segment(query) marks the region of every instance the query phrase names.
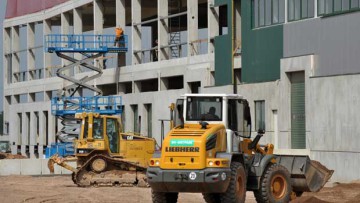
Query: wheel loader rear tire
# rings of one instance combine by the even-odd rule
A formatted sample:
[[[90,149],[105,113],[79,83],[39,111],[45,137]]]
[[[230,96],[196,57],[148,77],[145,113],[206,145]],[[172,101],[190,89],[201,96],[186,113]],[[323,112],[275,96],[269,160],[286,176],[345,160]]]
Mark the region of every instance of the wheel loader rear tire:
[[[178,199],[178,193],[172,193],[160,192],[156,192],[152,191],[152,199],[153,203],[176,203]]]
[[[263,174],[260,181],[260,189],[253,192],[258,203],[286,203],[290,202],[291,198],[292,189],[290,175],[288,171],[284,166],[276,164],[270,164],[266,169]]]
[[[246,194],[246,173],[244,167],[241,163],[237,162],[232,162],[231,165],[231,173],[230,182],[228,187],[225,193],[221,195],[221,202],[224,203],[243,203],[245,202]]]
[[[203,193],[203,197],[206,203],[217,203],[221,202],[220,195],[221,194],[215,193]]]

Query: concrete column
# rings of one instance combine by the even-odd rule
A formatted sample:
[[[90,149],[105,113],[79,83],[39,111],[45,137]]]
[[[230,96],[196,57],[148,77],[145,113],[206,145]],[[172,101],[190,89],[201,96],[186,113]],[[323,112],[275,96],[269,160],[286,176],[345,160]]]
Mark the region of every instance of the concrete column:
[[[55,128],[55,123],[56,121],[55,116],[49,115],[48,118],[48,141],[47,145],[50,146],[51,143],[55,141],[55,133],[56,135]]]
[[[7,81],[3,83],[5,86],[8,85],[6,84],[11,82],[11,81],[7,79],[9,78],[8,75],[12,73],[9,72],[9,68],[12,68],[7,65],[11,64],[8,61],[12,59],[8,57],[7,59],[6,55],[7,56],[6,54],[10,54],[11,50],[11,28],[5,28],[3,31],[3,54],[5,55],[1,56],[3,57],[4,70],[3,68],[3,81]],[[3,108],[6,109],[8,108]]]
[[[33,23],[28,23],[27,26],[27,60],[28,70],[35,69],[35,54],[33,49],[35,46],[35,24]],[[35,79],[35,77],[34,72],[33,74],[29,74],[29,79]]]
[[[131,7],[132,5],[132,34],[131,38],[132,42],[132,53],[133,51],[132,58],[132,63],[133,65],[140,64],[141,62],[141,52],[135,53],[135,51],[137,51],[141,50],[142,46],[141,45],[141,25],[134,26],[135,23],[140,23],[141,21],[141,0],[132,0],[131,3],[132,2]]]
[[[37,118],[35,114],[35,112],[30,112],[30,135],[29,146],[30,158],[35,158],[34,150],[34,146],[37,145]]]
[[[66,35],[70,34],[70,17],[69,13],[61,13],[61,34]],[[61,64],[62,66],[67,65],[70,63],[70,62],[64,59],[61,59]],[[66,44],[61,45],[64,46],[66,46]],[[64,39],[66,39],[65,37]]]
[[[164,48],[162,49],[159,47],[166,46],[169,44],[169,39],[168,35],[169,33],[169,29],[168,25],[169,20],[168,18],[164,19],[160,19],[163,17],[168,16],[168,10],[169,5],[168,4],[168,0],[158,0],[157,7],[158,5],[158,17],[159,15],[158,24],[158,60],[165,60],[169,59],[170,51],[170,49],[168,48]]]
[[[125,33],[126,23],[126,17],[125,4],[125,0],[116,0],[116,26],[120,26],[124,31]],[[119,53],[118,56],[118,60],[117,65],[118,67],[125,66],[126,64],[126,54],[124,53]]]
[[[188,39],[188,56],[192,56],[197,55],[198,51],[198,44],[196,43],[192,43],[197,40],[198,40],[198,0],[187,0],[187,4],[188,12],[187,17],[188,27],[187,31]]]
[[[22,113],[22,124],[21,129],[22,127],[21,145],[21,154],[24,156],[26,156],[26,146],[29,145],[28,134],[29,134],[29,130],[28,128],[29,124],[29,120],[26,112]]]
[[[102,34],[103,32],[103,24],[104,22],[103,17],[103,13],[104,7],[102,3],[102,1],[98,0],[94,0],[93,6],[94,22],[94,34]]]
[[[44,77],[46,78],[50,77],[50,75],[51,67],[50,69],[52,62],[51,57],[51,53],[45,52],[44,50],[44,54],[43,58],[44,62],[43,61],[44,67]],[[44,35],[52,34],[51,33],[51,20],[47,19],[49,20],[43,20],[43,31]],[[44,45],[45,47],[45,44]]]
[[[94,34],[97,35],[102,35],[103,33],[103,25],[104,21],[103,16],[104,7],[102,3],[102,0],[94,0],[93,7],[94,21]],[[95,63],[98,68],[99,66],[99,64],[103,64],[103,60],[94,60],[94,65]]]
[[[44,111],[40,111],[39,114],[39,135],[38,148],[39,158],[43,157],[43,147],[46,143],[46,120],[45,113]]]
[[[21,144],[21,139],[20,128],[21,130],[20,122],[21,122],[19,117],[17,113],[11,113],[9,117],[9,119],[13,122],[10,122],[9,131],[9,140],[11,148],[11,152],[12,154],[16,154],[17,152],[17,145]],[[7,110],[13,112],[9,107]]]
[[[12,57],[12,73],[17,72],[21,71],[20,70],[19,52],[17,52],[16,51],[19,51],[20,47],[20,43],[19,45],[20,39],[19,30],[19,26],[14,26],[16,27],[12,27],[12,50],[14,51],[17,53],[14,53],[13,51]],[[12,78],[13,78],[13,82],[17,82],[13,75]]]
[[[82,10],[80,8],[77,8],[73,9],[73,20],[74,30],[74,34],[83,34],[83,27],[82,14]],[[74,55],[75,59],[80,60],[82,59],[82,55],[78,53],[75,53]],[[80,67],[76,67],[74,71],[75,74],[81,72],[81,68]]]
[[[214,3],[214,0],[209,0],[208,3],[208,53],[214,53],[215,49],[214,42],[214,37],[219,35],[219,8],[217,7],[213,7]]]

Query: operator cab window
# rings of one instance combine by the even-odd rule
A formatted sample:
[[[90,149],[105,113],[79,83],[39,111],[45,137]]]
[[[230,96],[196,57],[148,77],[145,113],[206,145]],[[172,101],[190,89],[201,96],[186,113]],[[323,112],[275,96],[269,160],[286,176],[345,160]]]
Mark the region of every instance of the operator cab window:
[[[109,140],[109,144],[111,153],[118,153],[118,137],[119,139],[117,128],[118,130],[118,124],[116,119],[108,118],[106,120],[106,127],[107,125],[106,132]]]
[[[88,133],[88,118],[85,118],[84,123],[82,137],[83,135],[83,139],[87,139]]]
[[[186,120],[191,121],[222,121],[222,98],[220,97],[187,97],[187,109]]]
[[[100,118],[94,118],[93,127],[93,138],[96,139],[103,139],[103,130],[102,119]]]

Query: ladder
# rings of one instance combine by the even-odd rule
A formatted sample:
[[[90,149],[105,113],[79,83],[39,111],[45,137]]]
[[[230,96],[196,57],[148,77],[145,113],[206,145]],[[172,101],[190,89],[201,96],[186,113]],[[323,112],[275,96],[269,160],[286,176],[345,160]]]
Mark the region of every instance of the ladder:
[[[169,45],[179,45],[177,46],[170,46],[171,54],[172,58],[179,58],[181,55],[180,42],[181,44],[181,35],[180,31],[181,25],[180,16],[176,17],[175,17],[168,19],[170,20],[169,24],[170,30],[170,34]],[[181,1],[175,0],[170,0],[169,5],[170,3],[170,8],[177,8],[176,12],[180,12],[181,5]]]

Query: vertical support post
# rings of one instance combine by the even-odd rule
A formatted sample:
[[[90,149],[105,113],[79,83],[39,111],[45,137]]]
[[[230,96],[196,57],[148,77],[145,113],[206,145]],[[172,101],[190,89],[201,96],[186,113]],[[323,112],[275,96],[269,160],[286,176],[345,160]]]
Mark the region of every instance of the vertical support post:
[[[120,26],[124,31],[125,33],[126,23],[126,13],[125,0],[116,0],[116,26]],[[124,53],[118,53],[117,64],[118,67],[125,66],[126,64],[126,54]],[[119,75],[116,76],[119,77]]]
[[[26,112],[23,112],[22,115],[22,126],[21,147],[21,153],[23,156],[27,156],[26,153],[26,146],[29,145],[28,135],[29,133],[28,124],[29,126],[29,120]]]
[[[137,51],[141,50],[142,46],[141,45],[141,25],[133,25],[136,23],[140,23],[141,21],[141,0],[132,0],[132,5],[131,3],[132,9],[132,37],[131,35],[132,43],[132,65],[141,64],[142,54],[143,53],[139,52],[135,53],[135,51]]]
[[[13,50],[12,57],[12,63],[13,73],[15,72],[19,72],[20,70],[20,63],[19,59],[20,57],[18,52],[16,53],[14,52],[19,51],[20,47],[20,45],[19,26],[15,26],[13,27],[12,28],[12,52]],[[19,78],[17,79],[12,76],[13,77],[12,81],[14,82],[18,82]]]
[[[43,111],[39,111],[39,129],[39,135],[38,148],[38,152],[39,158],[42,158],[43,156],[43,147],[45,143],[46,129],[45,112]]]
[[[168,60],[169,58],[170,49],[168,48],[160,48],[163,46],[167,46],[169,43],[169,36],[168,38],[169,30],[169,20],[168,18],[162,19],[160,18],[163,17],[168,16],[169,7],[168,2],[170,0],[158,0],[157,7],[158,5],[158,17],[159,15],[158,24],[158,46],[157,50],[158,54],[158,59],[159,61],[164,60]]]
[[[32,69],[35,69],[35,56],[34,49],[33,49],[35,45],[35,24],[33,23],[28,23],[27,26],[27,62],[28,68],[27,66],[28,71]],[[33,74],[29,74],[30,79],[36,79],[36,75],[34,71]]]
[[[188,27],[187,31],[188,39],[188,56],[193,56],[198,54],[198,46],[196,43],[192,43],[197,40],[198,40],[198,0],[187,0],[187,6],[188,12],[187,17]]]
[[[215,50],[214,37],[219,35],[219,8],[217,7],[213,7],[214,3],[214,0],[209,0],[208,3],[208,53],[214,53]]]
[[[70,34],[70,18],[69,13],[61,13],[61,34],[66,35]],[[67,60],[63,59],[61,59],[61,64],[62,66],[67,65],[70,63]],[[67,40],[67,38],[63,38],[65,39],[61,39],[63,40]],[[66,44],[61,45],[64,46],[66,46]]]
[[[94,23],[94,33],[95,35],[99,35],[103,34],[103,25],[104,21],[103,14],[104,16],[103,10],[104,12],[104,7],[101,0],[94,0],[93,5]],[[99,67],[99,64],[103,64],[103,60],[94,60],[94,64],[98,64],[95,66]],[[94,80],[94,84],[96,81],[97,80]],[[94,40],[96,40],[95,38]],[[96,46],[98,46],[97,44]]]
[[[4,86],[11,83],[12,71],[10,70],[12,69],[10,60],[12,60],[10,56],[11,56],[11,43],[10,43],[12,39],[11,32],[11,28],[4,28],[3,31],[3,54],[5,54],[1,57],[3,57],[3,68],[4,66],[3,73],[3,81],[5,81],[7,82],[4,82]],[[6,109],[5,106],[4,109]]]
[[[93,10],[94,16],[94,33],[95,35],[99,34],[103,34],[103,22],[104,24],[103,16],[103,12],[104,8],[102,4],[102,1],[98,0],[94,0],[93,6],[94,12]]]
[[[52,62],[51,57],[51,53],[45,52],[44,50],[44,54],[43,58],[44,62],[43,61],[44,67],[44,77],[47,78],[51,77],[50,72],[51,74],[51,66]],[[51,20],[49,19],[45,20],[43,20],[43,30],[44,36],[51,34]],[[45,44],[44,45],[45,47]]]
[[[36,121],[37,119],[35,113],[36,112],[30,112],[30,135],[29,146],[30,158],[35,158],[34,150],[34,146],[37,145],[36,139],[37,137],[37,125]]]
[[[81,8],[74,8],[73,11],[73,20],[74,34],[77,35],[82,34],[83,32],[83,25],[82,16],[82,12]],[[75,59],[80,60],[82,59],[82,55],[79,53],[75,53],[74,56]],[[78,67],[74,69],[74,74],[81,73],[81,69],[82,68]]]
[[[51,143],[55,141],[55,134],[56,136],[55,128],[55,124],[56,120],[55,116],[48,116],[48,143],[47,143],[49,147]]]

